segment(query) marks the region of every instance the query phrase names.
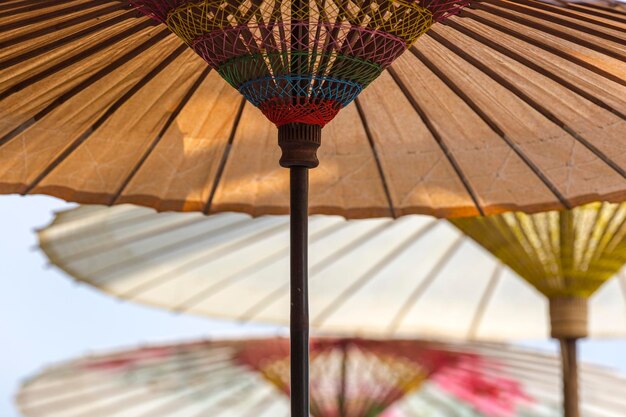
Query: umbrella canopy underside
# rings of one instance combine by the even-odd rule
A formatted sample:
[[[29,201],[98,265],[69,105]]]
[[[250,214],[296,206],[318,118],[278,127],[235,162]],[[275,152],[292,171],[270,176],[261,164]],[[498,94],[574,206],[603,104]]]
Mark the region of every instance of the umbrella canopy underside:
[[[436,25],[324,129],[320,167],[312,172],[311,212],[357,217],[390,216],[418,213],[447,217],[495,213],[511,209],[529,211],[568,207],[592,200],[626,200],[626,14],[619,9],[589,4],[554,5],[530,0],[491,0],[474,2],[458,16]],[[76,202],[105,204],[134,203],[164,210],[216,212],[234,210],[254,215],[288,213],[288,172],[279,168],[275,127],[171,33],[117,0],[43,1],[34,6],[22,0],[0,4],[0,193],[45,193]]]

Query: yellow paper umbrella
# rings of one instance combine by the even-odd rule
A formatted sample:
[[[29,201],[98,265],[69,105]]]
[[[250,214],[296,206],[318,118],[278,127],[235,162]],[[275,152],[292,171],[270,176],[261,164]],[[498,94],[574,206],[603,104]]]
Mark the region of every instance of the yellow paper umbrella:
[[[550,303],[551,335],[560,341],[563,361],[563,380],[566,416],[578,416],[576,346],[577,339],[588,337],[588,300],[605,282],[616,274],[626,263],[626,204],[604,204],[596,203],[582,206],[572,210],[554,211],[530,215],[519,213],[510,213],[493,216],[451,220],[455,225],[492,253],[548,298]]]

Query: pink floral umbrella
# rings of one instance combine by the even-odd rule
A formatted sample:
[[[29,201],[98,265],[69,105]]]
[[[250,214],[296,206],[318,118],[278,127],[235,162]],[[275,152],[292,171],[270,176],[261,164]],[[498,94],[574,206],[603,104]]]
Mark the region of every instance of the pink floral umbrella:
[[[410,340],[383,340],[314,338],[311,349],[311,417],[511,417],[556,417],[561,415],[558,385],[558,361],[556,357],[502,345],[445,344]],[[24,384],[16,399],[25,417],[83,417],[101,415],[109,417],[197,417],[201,416],[258,417],[285,417],[289,415],[289,347],[287,338],[205,341],[164,346],[149,347],[82,358],[50,367]],[[584,366],[582,374],[583,390],[582,417],[609,417],[615,412],[626,412],[626,403],[619,403],[626,392],[626,381],[602,369]]]

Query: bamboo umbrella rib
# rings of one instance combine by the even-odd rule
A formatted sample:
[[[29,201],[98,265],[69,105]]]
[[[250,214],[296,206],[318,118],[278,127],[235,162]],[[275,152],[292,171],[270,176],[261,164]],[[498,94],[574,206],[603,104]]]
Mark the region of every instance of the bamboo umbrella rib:
[[[623,302],[625,309],[626,307],[626,275],[621,271],[617,274],[617,278],[618,280],[620,285]]]
[[[216,260],[225,255],[234,253],[243,250],[249,246],[284,232],[289,225],[281,224],[248,236],[244,242],[238,240],[221,248],[199,257],[188,260],[151,279],[147,282],[124,292],[123,297],[131,299],[137,297],[143,292],[153,288],[174,278],[179,279],[185,274],[201,267],[206,263]],[[182,306],[180,311],[185,311],[184,305]],[[217,283],[215,287],[220,287]]]
[[[258,417],[262,416],[266,412],[271,409],[272,406],[276,404],[276,397],[274,392],[269,392],[252,406],[251,405],[249,413],[244,414],[240,417]],[[203,417],[203,414],[200,414],[196,417]],[[228,412],[227,409],[223,411]],[[289,417],[290,413],[286,416]],[[207,412],[206,414],[212,414]]]
[[[52,412],[59,412],[74,408],[75,406],[86,405],[90,403],[96,403],[100,401],[114,402],[119,401],[125,402],[129,397],[130,399],[141,398],[146,390],[142,387],[126,387],[123,389],[118,385],[106,389],[102,389],[97,392],[84,392],[79,395],[39,404],[29,407],[29,411],[35,414],[45,411]]]
[[[521,100],[543,115],[543,116],[557,125],[588,149],[596,156],[621,176],[626,179],[626,171],[597,147],[585,138],[563,120],[535,99],[525,92],[504,76],[500,74],[483,62],[479,60],[442,35],[437,28],[433,28],[428,34],[434,39],[497,82],[515,95]],[[565,208],[571,208],[571,204]]]
[[[28,392],[19,392],[15,399],[22,404],[30,403],[35,404],[44,403],[47,401],[65,397],[69,394],[74,394],[89,390],[93,390],[106,389],[110,386],[117,383],[104,373],[100,375],[91,375],[88,377],[81,377],[67,378],[63,379],[63,383],[57,383],[51,386],[38,386],[30,387],[28,382],[24,385],[28,386]],[[34,401],[29,400],[33,395],[37,395]]]
[[[41,6],[34,10],[32,4],[27,11],[17,9],[2,13],[0,13],[0,18],[12,18],[0,27],[4,31],[9,31],[16,30],[17,34],[23,31],[25,25],[31,24],[34,30],[38,31],[43,27],[49,27],[51,21],[56,21],[59,25],[59,29],[64,28],[75,23],[77,18],[89,19],[102,13],[107,13],[113,11],[124,11],[129,9],[122,3],[110,0],[105,2],[84,2],[62,9],[58,9],[59,4],[55,5],[56,9],[51,10]],[[39,14],[32,13],[33,11],[40,12]],[[38,4],[34,7],[40,6]],[[86,15],[90,17],[83,17]]]
[[[552,4],[529,0],[518,0],[518,2],[533,8],[542,9],[550,13],[556,13],[562,16],[566,16],[575,19],[581,20],[585,22],[616,29],[617,30],[621,29],[605,21],[589,17],[588,15],[595,15],[592,13],[581,13],[576,11],[570,7],[562,8],[557,7]],[[596,15],[596,17],[603,17],[601,14],[600,15]]]
[[[596,8],[591,4],[579,4],[573,3],[567,5],[567,9],[568,8],[579,11],[582,13],[599,17],[606,19],[611,20],[622,23],[626,23],[626,18],[621,17],[621,13],[617,10],[609,9],[600,7]]]
[[[172,64],[182,55],[188,51],[186,45],[181,45],[140,80],[114,103],[84,132],[59,155],[45,167],[35,179],[23,189],[22,194],[28,194],[45,178],[80,146],[101,126],[121,107],[141,89],[145,86],[167,67]]]
[[[464,417],[462,412],[458,409],[456,409],[447,401],[437,398],[433,395],[432,395],[428,389],[425,389],[421,396],[420,396],[423,401],[430,405],[435,409],[440,410],[445,410],[443,414],[447,417]]]
[[[462,33],[503,54],[529,68],[547,77],[588,100],[598,106],[626,120],[626,115],[606,102],[602,98],[587,91],[584,88],[577,85],[573,81],[569,81],[559,75],[554,71],[548,69],[516,52],[509,47],[507,47],[505,42],[499,41],[494,34],[493,39],[486,38],[476,31],[471,29],[463,21],[450,21],[447,25]]]
[[[395,259],[401,255],[412,246],[423,236],[429,232],[436,226],[437,222],[431,222],[412,234],[407,238],[402,240],[399,244],[395,245],[389,252],[362,275],[358,278],[355,278],[352,283],[324,307],[311,321],[314,326],[320,326],[335,312],[353,295],[374,278]]]
[[[347,243],[345,246],[338,248],[320,261],[310,266],[309,271],[309,282],[313,281],[322,271],[330,267],[334,263],[350,255],[349,254],[378,236],[386,229],[392,226],[392,222],[385,222],[368,232],[364,235],[356,237],[353,241]],[[238,317],[239,321],[247,322],[252,320],[266,308],[272,304],[289,291],[289,284],[285,283],[254,304]]]
[[[430,113],[436,119],[443,117],[445,113],[437,112],[437,108],[454,106],[454,110],[448,110],[454,114],[466,115],[462,120],[455,123],[456,117],[452,117],[449,123],[438,123],[439,133],[443,140],[448,144],[450,149],[455,149],[458,155],[463,161],[462,167],[466,168],[476,161],[467,157],[466,152],[461,151],[465,146],[469,147],[463,137],[469,126],[473,129],[477,129],[481,134],[475,133],[471,136],[481,137],[481,146],[495,147],[500,146],[497,131],[490,129],[494,124],[481,123],[481,114],[476,114],[462,97],[457,95],[453,89],[445,89],[447,80],[439,78],[439,73],[428,71],[428,67],[422,68],[419,60],[414,54],[405,54],[393,68],[412,95],[416,103],[420,103],[424,111]],[[495,109],[493,99],[489,96],[485,95],[482,83],[475,80],[468,81],[466,71],[460,69],[464,62],[450,63],[454,57],[435,42],[428,36],[424,36],[416,48],[427,52],[431,61],[438,61],[440,66],[444,65],[448,68],[445,78],[456,77],[460,82],[465,84],[467,92],[471,92],[481,100],[483,105],[493,113],[492,118],[509,118],[506,123],[510,124],[511,115],[506,112],[496,113],[502,108]],[[513,166],[523,166],[525,161],[516,159],[515,151],[509,153],[505,143],[502,152],[496,157],[488,156],[486,163],[499,165],[500,169],[509,169]],[[482,189],[482,193],[487,193],[487,189],[484,185],[484,177],[479,176],[473,171],[468,169],[469,176],[468,181],[471,185],[474,180]],[[542,189],[541,182],[533,179],[525,186],[545,195],[542,199],[548,198],[549,189]],[[441,94],[428,96],[431,83],[435,85],[442,82],[443,86],[432,87],[432,91],[437,89],[448,94],[440,98]],[[498,175],[492,181],[498,181],[498,186],[510,187]],[[437,100],[439,105],[429,105],[433,100]],[[429,82],[421,82],[422,78],[428,78]],[[533,177],[530,169],[527,177]],[[516,130],[509,125],[509,129]],[[476,73],[471,75],[476,78]],[[528,113],[528,108],[523,110]],[[426,92],[421,91],[426,88]]]
[[[626,14],[622,13],[616,8],[612,8],[596,7],[591,3],[572,3],[567,5],[567,8],[575,11],[583,15],[587,15],[596,17],[608,21],[622,23],[626,23]],[[618,5],[614,3],[616,6]]]
[[[26,0],[21,1],[17,1],[13,2],[8,1],[4,4],[0,5],[0,11],[9,11],[4,13],[0,14],[0,16],[12,16],[15,14],[36,10],[50,6],[57,5],[59,1],[55,0],[43,0],[35,5],[30,2]]]
[[[56,17],[65,18],[75,13],[83,13],[87,10],[98,6],[100,5],[95,5],[91,2],[80,2],[80,3],[66,7],[62,7],[65,5],[59,4],[52,6],[54,10],[44,11],[44,13],[28,17],[20,20],[19,18],[0,26],[0,32],[9,31],[13,29],[20,28],[37,23],[45,22]],[[120,9],[124,6],[118,2],[115,9]],[[15,16],[11,13],[7,13],[3,16]],[[115,5],[116,2],[108,1],[109,4]],[[21,13],[19,10],[16,14]]]
[[[596,236],[602,236],[606,238],[612,237],[612,234],[608,234],[606,230],[611,223],[609,219],[605,219],[603,215],[606,209],[604,209],[592,213],[594,221],[590,222],[589,228],[579,235],[578,240],[582,240],[581,257],[580,262],[589,265],[592,260],[597,258],[602,255],[604,248],[599,246]],[[593,230],[594,230],[598,233],[593,235],[588,232]],[[613,210],[613,216],[616,214],[617,210]],[[599,222],[604,219],[606,221]]]
[[[153,249],[143,254],[143,258],[146,262],[153,261],[162,255],[166,255],[172,251],[177,251],[181,252],[187,248],[192,246],[196,246],[202,243],[216,241],[226,235],[240,233],[250,227],[249,222],[245,219],[240,219],[226,224],[212,230],[208,233],[201,231],[182,240],[174,242],[164,242],[165,244],[159,247]],[[118,261],[98,269],[94,272],[93,276],[100,276],[99,281],[101,281],[102,276],[111,275],[118,273],[128,267],[134,266],[136,262],[126,261]],[[286,221],[282,221],[279,225],[274,225],[274,228],[286,227]],[[267,223],[270,223],[269,219],[264,219],[263,226]]]
[[[555,7],[548,4],[545,6],[535,2],[521,1],[516,2],[488,0],[487,4],[500,8],[504,6],[515,12],[528,15],[529,17],[547,21],[554,24],[568,28],[586,32],[598,37],[606,36],[611,34],[598,29],[604,27],[609,29],[614,28],[610,23],[587,16],[581,15],[571,11],[562,10],[557,13],[549,7]],[[586,24],[591,23],[591,25]]]
[[[197,216],[189,216],[178,223],[167,223],[160,227],[143,231],[140,228],[138,233],[128,236],[123,239],[119,239],[115,241],[102,240],[98,242],[93,246],[79,247],[79,250],[68,255],[66,259],[71,262],[96,256],[115,250],[121,245],[129,245],[136,244],[140,242],[167,234],[169,232],[175,231],[181,228],[188,227],[203,223],[207,219]],[[98,232],[104,232],[101,228]]]
[[[364,128],[374,159],[376,163],[377,171],[379,175],[389,207],[390,216],[394,219],[398,217],[393,202],[389,188],[389,184],[386,177],[373,137],[371,130],[363,111],[359,97],[355,101],[355,105],[361,122]]]
[[[121,195],[154,150],[162,138],[175,121],[180,113],[208,76],[211,70],[210,67],[206,67],[200,74],[196,80],[189,89],[183,98],[179,102],[177,106],[169,116],[167,120],[157,135],[130,171],[117,190],[113,193],[109,204],[113,205],[117,203]]]
[[[259,417],[269,410],[277,403],[276,392],[271,391],[262,397],[255,403],[249,407],[250,411],[241,417]],[[204,417],[208,415],[217,417],[225,413],[228,415],[232,411],[225,407],[222,413],[218,413],[217,415],[213,414],[214,412],[213,407],[207,407],[206,409],[199,413],[193,416],[196,417]],[[238,401],[238,396],[232,396],[230,400]]]
[[[577,16],[572,16],[568,19],[567,12],[559,11],[557,14],[552,11],[548,13],[540,11],[537,6],[529,7],[514,3],[510,1],[489,0],[485,3],[500,7],[504,6],[510,10],[518,12],[569,28],[593,35],[600,38],[618,43],[621,43],[623,39],[619,36],[619,32],[622,28],[600,22],[594,19]],[[603,31],[595,28],[603,26],[608,29],[612,29],[613,32]],[[581,22],[592,23],[592,26],[585,24]]]
[[[404,415],[408,417],[422,417],[424,413],[437,406],[425,396],[421,395],[422,396],[411,396],[408,400],[403,402],[400,407]],[[459,417],[458,410],[453,410],[449,404],[445,404],[445,411],[434,415],[438,417],[440,416]],[[423,391],[425,391],[430,387],[426,386]]]
[[[209,214],[219,185],[224,173],[236,135],[246,102],[245,98],[241,98],[241,102],[238,108],[225,149],[219,163],[218,169],[203,211],[204,214]]]
[[[141,385],[138,385],[138,389],[132,390],[132,385],[128,386],[117,384],[117,391],[107,392],[101,390],[97,392],[79,395],[70,397],[66,400],[53,402],[39,403],[33,406],[28,405],[28,409],[29,413],[36,413],[38,409],[49,411],[56,411],[63,412],[79,407],[87,406],[93,403],[99,403],[104,399],[112,395],[114,396],[112,401],[108,401],[96,407],[100,408],[105,415],[109,415],[116,410],[122,410],[131,406],[135,403],[139,403],[149,398],[146,395],[151,393],[141,389]],[[173,402],[183,405],[189,403],[193,404],[193,401],[186,400],[195,398],[200,393],[213,390],[219,392],[223,390],[225,386],[232,388],[238,384],[240,388],[245,389],[251,386],[252,382],[246,372],[236,368],[227,369],[227,365],[223,365],[224,369],[229,370],[223,377],[229,377],[228,384],[224,384],[224,381],[217,378],[207,380],[202,383],[185,388],[180,393],[176,393]],[[207,375],[211,370],[202,368],[192,373],[199,375]],[[175,377],[175,383],[180,383]],[[190,373],[185,375],[193,376]],[[130,392],[133,395],[126,395]],[[93,410],[89,408],[89,413]],[[172,375],[176,376],[175,371]]]
[[[119,67],[129,62],[170,35],[166,30],[159,30],[156,34],[150,37],[145,41],[98,71],[87,79],[74,86],[27,120],[0,138],[0,147],[6,144],[17,136],[22,132],[53,111],[60,105],[73,96],[99,80],[114,69]],[[151,26],[149,22],[144,21],[130,28],[107,39],[91,48],[82,51],[76,56],[71,58],[29,78],[29,79],[18,83],[0,93],[0,100],[4,100],[9,96],[16,93],[53,73],[60,71],[68,65],[78,61],[88,55],[92,55],[113,43],[120,41],[132,35],[138,34]]]
[[[574,38],[581,37],[585,46],[592,50],[601,51],[607,51],[610,53],[619,55],[624,53],[623,42],[621,30],[624,29],[610,31],[613,38],[609,40],[590,34],[588,29],[583,30],[571,29],[553,22],[548,19],[536,19],[523,13],[519,13],[511,9],[491,6],[487,4],[485,8],[477,8],[473,10],[478,13],[485,13],[500,20],[512,17],[517,18],[512,23],[525,29],[529,29],[533,32],[543,32],[544,26],[551,30],[550,36],[554,36],[563,40],[570,41]],[[599,26],[596,25],[589,25],[591,29]],[[597,30],[595,34],[601,34]]]
[[[579,14],[575,16],[569,15],[567,10],[557,13],[550,11],[541,10],[542,6],[527,6],[519,2],[515,4],[508,2],[491,2],[493,6],[501,9],[503,6],[511,9],[511,13],[520,14],[527,14],[529,20],[544,20],[553,24],[560,26],[565,29],[571,29],[589,34],[602,39],[612,41],[619,45],[624,37],[620,25],[615,22],[610,22],[587,15],[583,15]]]
[[[610,7],[609,6],[601,5],[602,4],[589,3],[588,6],[592,8],[603,10],[612,13],[621,15],[626,16],[626,8],[618,3],[612,3]]]
[[[249,278],[254,275],[254,272],[277,262],[283,259],[289,254],[289,247],[284,247],[279,250],[274,252],[252,264],[225,277],[215,282],[211,283],[205,288],[198,289],[196,293],[190,297],[180,302],[172,308],[178,312],[186,312],[195,306],[199,304],[240,280]],[[320,230],[314,233],[310,234],[309,239],[310,244],[314,243],[346,227],[346,225],[341,223],[336,223]],[[255,243],[250,240],[246,240],[246,245],[251,245]],[[240,250],[245,250],[243,246]]]
[[[74,415],[73,417],[79,417],[110,416],[114,415],[118,412],[129,409],[136,405],[145,403],[155,398],[154,393],[144,391],[131,396],[129,395],[124,395],[117,399],[117,401],[109,401],[103,404],[98,404],[86,411]],[[77,405],[83,406],[88,404],[85,402],[79,402]],[[107,397],[99,397],[100,400]],[[124,394],[128,394],[127,390]]]
[[[241,400],[242,396],[245,397],[248,392],[253,386],[253,381],[249,378],[242,376],[243,377],[230,380],[228,384],[220,383],[209,384],[208,381],[200,385],[199,389],[191,391],[178,401],[177,404],[181,404],[180,408],[174,405],[167,407],[163,407],[162,416],[169,416],[172,412],[177,411],[181,408],[188,407],[194,405],[194,401],[199,395],[217,393],[218,398],[217,403],[209,404],[205,410],[213,409],[221,404],[227,404],[237,399]],[[143,415],[147,417],[156,416],[155,412],[151,410]],[[205,414],[203,411],[200,415]]]
[[[107,233],[106,229],[102,229],[101,225],[93,222],[94,212],[98,219],[106,218],[116,222],[116,224],[120,224],[122,228],[137,226],[142,227],[146,224],[165,221],[162,216],[157,220],[154,216],[154,212],[150,210],[138,210],[134,207],[129,205],[120,205],[107,208],[106,213],[100,212],[101,206],[92,205],[94,206],[82,206],[85,210],[62,210],[52,213],[57,217],[52,224],[59,229],[55,233],[54,240],[58,242],[62,245],[66,243],[80,242],[82,238],[101,235]],[[77,228],[86,231],[77,239],[71,232]],[[62,236],[57,236],[59,232]]]
[[[501,279],[504,269],[501,263],[495,264],[494,270],[490,278],[487,286],[480,300],[467,333],[467,338],[470,340],[474,339],[478,333],[482,321],[488,308],[490,302],[495,292],[495,290]]]
[[[396,71],[393,67],[389,67],[387,71],[391,76],[396,84],[402,92],[429,131],[436,142],[449,162],[455,173],[463,185],[480,215],[484,215],[483,209],[479,202],[476,194],[469,181],[464,174],[458,162],[453,154],[430,119],[428,118],[426,113],[421,107],[415,98],[410,92],[404,82],[398,75]]]
[[[175,312],[185,312],[192,308],[214,293],[239,280],[249,277],[256,269],[274,262],[284,256],[288,249],[284,249],[274,254],[268,256],[241,270],[227,276],[216,282],[209,283],[207,287],[199,290],[192,296],[172,307]],[[165,284],[174,279],[180,279],[179,275],[172,273],[165,273],[129,289],[119,296],[131,299],[139,297],[144,293]],[[241,247],[242,251],[246,247]],[[198,265],[199,268],[204,265]]]
[[[555,386],[558,382],[559,373],[550,371],[549,373],[547,372],[543,375],[536,375],[536,372],[541,370],[536,368],[532,369],[523,369],[523,365],[516,367],[514,364],[508,374],[515,379],[521,382],[526,382],[524,383],[532,382],[533,386],[539,393],[542,390],[549,390]],[[497,367],[486,369],[485,372],[490,375],[495,376],[499,375]]]
[[[185,265],[179,266],[180,270],[173,269],[151,278],[147,281],[139,283],[120,293],[119,296],[124,298],[131,299],[137,298],[143,293],[150,290],[171,280],[180,278],[176,272],[180,272],[185,270]],[[239,228],[246,225],[238,223],[234,226],[232,224],[221,228],[224,232],[228,232],[230,227],[235,227]],[[244,247],[240,248],[244,250]]]
[[[44,408],[49,407],[53,408],[66,405],[68,401],[82,402],[87,398],[101,398],[106,396],[125,392],[126,388],[122,387],[118,384],[111,386],[114,382],[110,378],[109,374],[103,373],[100,377],[100,382],[90,381],[86,381],[79,375],[76,376],[76,386],[70,381],[64,381],[60,387],[50,387],[35,389],[29,392],[37,395],[37,402],[29,401],[31,407],[37,407]],[[175,384],[181,372],[185,372],[185,376],[202,376],[207,374],[207,372],[216,373],[222,371],[234,372],[232,366],[221,362],[214,363],[212,360],[207,362],[207,358],[199,358],[196,360],[187,360],[184,366],[174,363],[171,364],[172,369],[166,369],[160,368],[158,375],[160,382],[168,380],[169,375]]]
[[[507,19],[521,24],[527,27],[542,31],[568,41],[576,43],[587,48],[618,59],[624,59],[623,54],[607,46],[600,43],[594,43],[587,37],[575,37],[569,32],[562,29],[562,27],[549,25],[550,20],[542,20],[543,24],[523,17],[518,14],[514,14],[481,2],[475,8],[479,10],[483,10],[499,17]]]
[[[146,412],[136,417],[166,417],[176,412],[194,405],[194,401],[199,394],[203,394],[209,384],[206,384],[206,386],[188,393],[182,397],[170,402],[157,407]],[[236,398],[241,398],[242,393],[239,390],[243,391],[250,382],[242,381],[243,387],[233,386],[229,384],[225,384],[221,383],[216,386],[220,388],[222,398],[218,398],[218,404],[223,401],[229,401]],[[212,408],[216,404],[211,404],[206,408],[208,409]],[[213,388],[216,385],[214,383],[209,389]],[[211,400],[215,401],[212,397]]]
[[[507,34],[521,41],[532,45],[542,49],[549,53],[553,54],[593,72],[605,78],[622,85],[626,87],[626,80],[601,68],[593,63],[585,60],[580,57],[551,45],[540,38],[535,38],[519,31],[509,26],[505,26],[497,22],[496,19],[491,19],[467,9],[462,12],[463,16],[469,18],[486,26]],[[489,13],[484,14],[489,15]]]
[[[501,128],[498,123],[486,114],[475,101],[471,98],[435,64],[416,48],[412,47],[409,51],[428,68],[434,73],[488,125],[520,158],[561,203],[564,207],[568,207],[569,203],[555,185],[550,181],[530,158],[524,153],[522,149],[509,138]],[[434,40],[439,41],[435,36]],[[440,42],[444,47],[446,45]]]
[[[94,56],[108,47],[146,29],[150,29],[155,30],[156,34],[140,45],[130,50],[119,59],[113,62],[99,71],[79,85],[67,91],[51,104],[59,104],[104,76],[125,63],[136,57],[165,38],[171,36],[167,30],[155,29],[153,23],[147,20],[143,20],[139,22],[85,49],[81,49],[74,55],[69,56],[68,58],[41,71],[23,80],[18,82],[0,93],[0,100],[3,100],[10,96],[19,92],[33,84],[53,74],[57,73],[78,62],[88,57]],[[54,107],[47,107],[45,113],[38,113],[36,117],[37,120],[54,109]]]
[[[435,280],[439,274],[451,260],[454,256],[455,252],[460,248],[465,239],[464,236],[459,236],[456,240],[455,239],[426,275],[424,279],[420,281],[417,286],[409,295],[398,311],[391,320],[387,329],[388,334],[395,334],[406,317],[409,312],[419,300],[421,296]]]
[[[75,32],[69,34],[54,41],[42,45],[36,48],[27,50],[20,54],[0,61],[0,69],[4,69],[22,62],[33,57],[44,54],[66,44],[89,35],[132,19],[137,15],[130,11],[125,11],[118,5],[105,9],[79,15],[71,20],[54,26],[60,26],[57,30],[73,28],[75,26],[80,26],[93,20],[97,22]],[[41,29],[28,32],[16,37],[0,42],[0,50],[17,44],[26,42],[49,33],[50,29],[49,26]]]
[[[10,36],[1,44],[10,49],[3,51],[3,54],[10,54],[19,51],[23,51],[28,49],[29,43],[22,45],[22,41],[27,41],[48,35],[49,36],[53,30],[58,37],[55,37],[55,42],[65,43],[68,35],[71,40],[72,32],[85,27],[85,23],[95,23],[100,19],[108,17],[124,16],[128,16],[128,9],[118,2],[99,3],[84,3],[80,10],[64,14],[52,13],[42,14],[41,22],[30,25],[29,30],[24,28],[29,24],[18,14],[9,19],[9,14],[1,17],[8,22],[0,26],[1,30],[9,32]],[[32,12],[28,14],[32,16]]]
[[[190,415],[191,417],[218,416],[222,414],[220,413],[210,414],[209,411],[214,411],[215,407],[220,407],[220,405],[226,406],[246,395],[246,387],[241,387],[238,389],[231,389],[229,394],[221,398],[215,403],[210,402],[198,412]],[[168,417],[174,413],[178,414],[181,409],[174,404],[174,405],[163,409],[165,410],[160,414],[164,417]],[[182,406],[182,410],[187,409],[194,404],[190,402]],[[151,411],[142,415],[145,417],[150,417],[154,415]]]
[[[523,356],[510,351],[508,348],[486,347],[477,346],[475,352],[480,355],[481,354],[493,357],[496,361],[493,370],[498,370],[497,360],[507,362],[507,368],[511,368],[512,371],[523,373],[538,378],[553,377],[555,382],[560,378],[559,362],[553,358],[549,356],[544,357],[542,361],[539,357],[535,363],[529,363],[527,359]],[[598,385],[600,381],[608,379],[616,379],[616,375],[608,370],[598,369],[598,367],[583,367],[586,375],[583,381],[583,386],[588,386],[592,388]],[[603,387],[602,390],[607,393],[607,396],[612,398],[619,397],[623,402],[623,394],[625,390],[623,386],[618,384],[608,384],[611,386]],[[543,375],[536,375],[539,373]]]

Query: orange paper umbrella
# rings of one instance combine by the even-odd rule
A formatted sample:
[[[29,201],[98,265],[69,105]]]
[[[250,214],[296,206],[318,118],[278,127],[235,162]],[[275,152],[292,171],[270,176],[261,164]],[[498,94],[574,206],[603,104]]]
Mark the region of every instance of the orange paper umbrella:
[[[435,25],[324,129],[324,143],[319,152],[323,162],[312,177],[310,211],[352,217],[388,216],[412,213],[444,216],[488,214],[511,208],[529,211],[570,206],[599,199],[621,200],[625,195],[623,139],[626,89],[625,12],[599,5],[564,3],[558,6],[530,0],[474,1],[459,14]],[[78,202],[105,204],[129,202],[165,210],[223,211],[242,210],[251,214],[288,213],[288,175],[277,167],[276,131],[268,121],[167,29],[116,0],[6,1],[0,7],[0,193],[47,193]]]

